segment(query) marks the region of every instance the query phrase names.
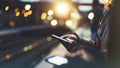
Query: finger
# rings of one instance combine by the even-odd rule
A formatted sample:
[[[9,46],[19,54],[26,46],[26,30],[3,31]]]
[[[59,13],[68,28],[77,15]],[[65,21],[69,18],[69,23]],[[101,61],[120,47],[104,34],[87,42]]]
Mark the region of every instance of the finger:
[[[78,54],[74,53],[68,53],[67,56],[72,57],[74,57]]]
[[[75,40],[74,39],[66,38],[66,40],[73,42],[75,42]]]
[[[60,37],[65,38],[70,37],[73,38],[71,37],[76,38],[77,38],[76,35],[72,34],[67,34]]]

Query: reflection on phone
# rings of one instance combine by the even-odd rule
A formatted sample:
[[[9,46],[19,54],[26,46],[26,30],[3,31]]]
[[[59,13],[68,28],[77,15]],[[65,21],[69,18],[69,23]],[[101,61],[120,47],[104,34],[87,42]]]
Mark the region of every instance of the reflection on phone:
[[[56,65],[58,65],[67,64],[68,62],[67,58],[59,56],[51,56],[45,59],[45,60],[50,63]]]

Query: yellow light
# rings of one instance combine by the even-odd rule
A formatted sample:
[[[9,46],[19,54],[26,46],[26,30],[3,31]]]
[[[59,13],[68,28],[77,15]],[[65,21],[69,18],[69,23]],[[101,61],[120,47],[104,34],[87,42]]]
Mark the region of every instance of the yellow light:
[[[47,38],[47,41],[51,41],[52,39],[49,35]]]
[[[49,23],[53,26],[56,26],[58,24],[57,20],[53,20]]]
[[[67,20],[66,22],[66,26],[70,27],[70,26],[74,25],[73,24],[71,20]]]
[[[5,11],[8,11],[9,10],[9,6],[6,6],[5,9]]]
[[[61,17],[61,15],[65,15],[68,14],[70,8],[68,4],[66,2],[62,2],[57,4],[55,10],[56,8],[57,15],[58,13]]]
[[[24,17],[27,17],[28,15],[28,13],[26,11],[24,14]]]
[[[27,52],[29,50],[28,47],[24,47],[23,50],[25,52]]]
[[[27,12],[29,16],[30,15],[32,14],[32,10],[30,10]]]
[[[26,4],[25,6],[25,10],[30,10],[31,9],[31,5],[30,4]]]
[[[43,14],[42,12],[41,19],[44,20],[47,18],[47,13],[45,11]]]
[[[20,16],[20,12],[16,12],[16,16]]]
[[[53,10],[49,10],[48,13],[48,15],[53,15],[54,14]]]
[[[88,14],[88,17],[91,21],[94,17],[94,14],[95,13],[91,12]]]

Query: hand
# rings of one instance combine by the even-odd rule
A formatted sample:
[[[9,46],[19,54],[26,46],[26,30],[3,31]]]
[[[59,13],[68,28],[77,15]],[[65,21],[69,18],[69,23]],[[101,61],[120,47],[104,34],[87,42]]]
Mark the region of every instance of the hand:
[[[88,62],[93,60],[92,56],[87,52],[86,51],[85,49],[80,47],[81,46],[83,45],[84,47],[83,41],[84,43],[83,39],[79,38],[79,36],[75,33],[70,33],[66,34],[62,36],[61,37],[69,41],[76,43],[79,43],[77,45],[73,45],[70,47],[70,51],[68,55],[67,53],[67,56],[72,57],[79,56],[86,61],[88,61]],[[62,42],[63,45],[68,45],[63,43],[65,42]],[[85,41],[85,43],[86,43],[86,42]],[[81,45],[81,43],[82,43],[82,44]]]
[[[79,42],[80,40],[79,36],[75,33],[70,33],[66,34],[62,36],[61,37],[69,41],[74,42]]]
[[[93,59],[92,55],[87,52],[85,51],[87,50],[81,49],[79,50],[78,50],[75,52],[71,53],[71,52],[67,54],[66,55],[66,56],[74,58],[74,57],[78,56],[87,62],[91,62],[95,60]]]
[[[63,41],[60,41],[69,52],[74,52],[80,49],[81,49],[80,43],[77,43],[81,40],[80,39],[76,33],[69,33],[64,35],[60,37],[64,39],[65,39],[73,43],[67,43]]]

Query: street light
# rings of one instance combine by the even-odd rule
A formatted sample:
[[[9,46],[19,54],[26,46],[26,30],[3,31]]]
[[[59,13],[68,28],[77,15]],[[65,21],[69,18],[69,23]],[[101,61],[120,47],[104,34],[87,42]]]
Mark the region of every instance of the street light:
[[[25,6],[25,10],[30,10],[31,9],[31,5],[30,4],[26,4]]]
[[[68,2],[64,2],[62,1],[61,3],[61,1],[57,3],[56,2],[55,11],[57,14],[57,15],[61,17],[62,16],[63,17],[68,15],[66,14],[68,14],[70,10],[70,6]]]
[[[10,7],[8,6],[6,6],[5,9],[5,11],[8,11]]]
[[[50,23],[52,26],[56,26],[58,24],[57,20],[53,19],[53,21],[52,19]]]
[[[91,12],[88,14],[88,17],[91,21],[94,17],[94,14],[95,13]]]
[[[50,16],[54,14],[54,11],[53,10],[49,10],[48,12],[48,16],[49,14]]]
[[[67,20],[66,22],[66,26],[71,27],[73,24],[74,23],[70,20]]]

